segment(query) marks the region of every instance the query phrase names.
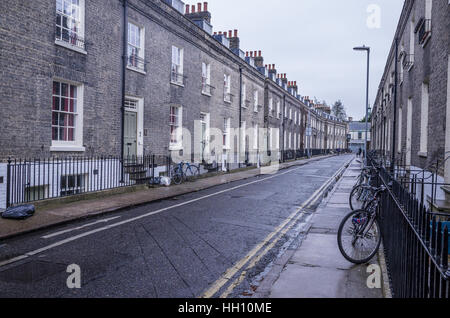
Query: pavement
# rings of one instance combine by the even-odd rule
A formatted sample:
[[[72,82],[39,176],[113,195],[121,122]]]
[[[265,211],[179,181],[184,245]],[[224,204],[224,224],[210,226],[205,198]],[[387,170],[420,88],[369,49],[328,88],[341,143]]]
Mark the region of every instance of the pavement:
[[[369,276],[367,269],[370,264],[356,265],[349,263],[340,253],[337,242],[337,232],[341,221],[346,214],[350,212],[348,197],[360,171],[360,164],[355,158],[329,196],[322,202],[313,215],[299,247],[287,252],[274,267],[267,277],[266,282],[262,284],[254,297],[283,298],[383,298],[383,289],[371,289],[367,287],[367,280]],[[378,255],[370,263],[379,265]]]
[[[332,156],[318,156],[309,159],[305,159],[284,163],[279,165],[226,174],[197,180],[197,181],[175,186],[154,188],[128,193],[112,195],[94,199],[86,200],[82,200],[70,203],[53,204],[49,207],[37,208],[34,216],[28,219],[20,221],[12,220],[0,219],[0,241],[35,231],[44,229],[58,225],[63,225],[73,221],[107,214],[129,208],[136,207],[153,202],[171,198],[190,193],[196,192],[220,185],[247,179],[266,174],[271,174],[281,169],[286,169],[295,166],[299,166],[327,158]]]

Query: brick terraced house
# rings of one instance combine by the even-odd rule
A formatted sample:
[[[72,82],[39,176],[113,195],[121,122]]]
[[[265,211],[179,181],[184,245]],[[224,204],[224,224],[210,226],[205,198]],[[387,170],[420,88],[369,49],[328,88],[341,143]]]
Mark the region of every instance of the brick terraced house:
[[[0,208],[13,204],[111,188],[124,184],[132,185],[148,178],[148,170],[124,169],[125,158],[144,158],[149,155],[171,156],[174,162],[185,161],[202,164],[202,172],[219,163],[231,170],[247,165],[264,164],[292,159],[306,150],[333,150],[346,148],[347,124],[316,108],[313,102],[299,94],[297,82],[288,81],[286,74],[278,74],[274,64],[266,65],[261,51],[243,51],[237,30],[214,32],[207,2],[190,5],[178,0],[1,0],[0,6],[0,146]],[[165,162],[152,165],[157,175],[165,171]],[[17,165],[17,158],[34,158],[25,165]]]
[[[437,172],[437,181],[441,186],[436,187],[439,208],[449,207],[450,189],[442,183],[450,184],[450,100],[450,2],[446,0],[406,0],[403,9],[375,102],[372,119],[372,149],[379,150],[389,161],[395,155],[396,164],[411,174],[422,169]],[[425,191],[428,196],[433,190],[429,187]],[[431,182],[431,177],[429,173],[424,177]],[[447,203],[443,200],[447,196]]]

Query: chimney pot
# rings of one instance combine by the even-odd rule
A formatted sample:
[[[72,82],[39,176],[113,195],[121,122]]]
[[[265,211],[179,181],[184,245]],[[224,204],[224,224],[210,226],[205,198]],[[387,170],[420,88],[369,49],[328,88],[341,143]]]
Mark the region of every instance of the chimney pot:
[[[232,38],[232,30],[230,30],[228,32],[229,34],[229,38]]]
[[[253,52],[251,50],[250,55],[252,58],[253,56]]]
[[[219,31],[219,35],[222,35],[222,33],[223,32]]]
[[[188,3],[186,6],[186,14],[189,14],[190,12],[190,6]]]
[[[195,5],[192,5],[191,8],[191,12],[194,13],[195,13]]]
[[[204,2],[204,12],[207,12],[208,10],[208,2]]]
[[[238,31],[236,28],[234,31],[234,37],[236,37],[237,39],[238,35]]]
[[[200,3],[197,4],[198,10],[198,12],[202,12],[202,4]]]
[[[275,64],[272,64],[272,69],[275,69]]]
[[[246,55],[246,57],[249,57],[249,52],[247,50]]]
[[[262,54],[261,50],[258,52],[260,58],[262,55]]]

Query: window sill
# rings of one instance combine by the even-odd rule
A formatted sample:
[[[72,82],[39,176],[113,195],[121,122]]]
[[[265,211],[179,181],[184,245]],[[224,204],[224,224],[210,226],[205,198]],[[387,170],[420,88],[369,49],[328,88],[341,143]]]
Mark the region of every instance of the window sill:
[[[424,158],[428,158],[428,153],[426,152],[418,152],[418,156]]]
[[[169,151],[177,151],[184,150],[183,146],[179,145],[170,145],[169,147]]]
[[[224,100],[224,102],[231,105],[233,103],[230,101]]]
[[[142,70],[131,66],[127,66],[127,69],[144,75],[148,74],[146,72]]]
[[[50,148],[50,152],[85,152],[85,147],[79,146],[66,146],[60,145],[62,146],[51,146]]]
[[[201,94],[208,97],[212,97],[212,95],[206,92],[202,92]]]
[[[185,87],[184,84],[171,81],[170,84],[180,87],[184,88]]]
[[[70,44],[66,42],[58,40],[55,40],[55,44],[57,45],[73,51],[80,53],[84,55],[87,55],[87,51],[86,51],[83,49],[76,46]]]
[[[419,44],[423,47],[421,48],[425,48],[431,38],[431,32],[430,30],[427,36],[423,42],[424,43]]]

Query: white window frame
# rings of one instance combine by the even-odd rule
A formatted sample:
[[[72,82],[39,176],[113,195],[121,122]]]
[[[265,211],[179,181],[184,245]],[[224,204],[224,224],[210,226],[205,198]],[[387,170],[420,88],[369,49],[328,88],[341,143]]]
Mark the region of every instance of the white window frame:
[[[269,99],[269,106],[268,104],[269,112],[269,116],[272,117],[273,117],[273,99],[271,96]]]
[[[259,100],[259,95],[258,90],[254,90],[254,112],[256,113],[258,112]]]
[[[58,19],[56,19],[55,26],[55,44],[72,50],[83,54],[87,54],[87,53],[84,47],[77,46],[76,44],[70,43],[70,39],[68,40],[63,40],[63,34],[62,29],[65,29],[69,31],[69,35],[74,30],[70,30],[71,26],[71,23],[68,24],[68,28],[63,27],[63,16],[69,18],[73,16],[66,13],[68,12],[64,10],[66,4],[68,4],[70,9],[67,10],[72,12],[72,7],[73,5],[71,0],[56,0],[56,9],[55,11],[56,17],[59,13],[61,16],[61,23],[59,27],[56,23]],[[85,34],[85,0],[79,0],[78,11],[78,17],[73,18],[76,22],[77,26],[75,40],[76,42],[78,38],[84,42]],[[58,39],[57,29],[61,29],[61,33]],[[57,6],[60,2],[61,6]],[[62,8],[62,11],[58,10]]]
[[[246,85],[247,84],[243,83],[242,87],[241,104],[242,108],[247,108],[246,101],[246,96],[247,94],[246,89]]]
[[[254,150],[258,150],[259,148],[259,125],[256,123],[254,123],[253,126],[253,140],[254,138],[253,142],[253,146]]]
[[[131,70],[145,74],[145,61],[144,63],[145,55],[145,28],[130,20],[127,27],[127,68]],[[133,56],[136,55],[138,59],[136,61],[138,65],[133,65]],[[130,54],[130,49],[134,49],[137,50],[137,54]],[[138,34],[134,33],[132,35],[132,30],[137,30]],[[139,66],[141,62],[142,66],[143,67],[139,67]]]
[[[50,151],[53,152],[84,152],[85,148],[83,145],[83,112],[84,90],[84,85],[80,83],[64,80],[58,78],[54,78],[52,84],[52,90],[53,88],[53,82],[60,83],[60,90],[61,88],[61,84],[71,85],[76,87],[76,104],[75,109],[77,110],[73,112],[74,116],[74,141],[69,141],[53,140],[53,136]],[[53,103],[53,95],[52,93],[52,105]],[[52,111],[53,114],[53,107],[51,107]],[[53,128],[53,122],[52,125]]]
[[[176,141],[174,143],[172,140],[172,128],[170,128],[170,141],[169,150],[173,151],[174,150],[179,150],[183,149],[183,140],[182,136],[183,124],[183,106],[172,105],[170,106],[169,119],[169,125],[170,127],[175,126]],[[177,110],[177,112],[176,117],[177,121],[176,123],[172,123],[172,108]]]
[[[209,96],[211,96],[211,67],[210,63],[202,62],[202,94]]]
[[[429,84],[425,83],[422,83],[421,94],[422,98],[421,99],[421,112],[420,116],[421,120],[420,125],[420,149],[418,155],[422,157],[427,157],[428,153],[428,135],[429,113]]]
[[[171,76],[171,83],[180,86],[184,86],[184,49],[174,45],[172,47],[172,51]],[[176,78],[173,77],[176,75]]]
[[[269,127],[268,134],[269,145],[269,149],[267,150],[273,150],[273,136],[274,138],[273,130],[274,132],[273,127]]]
[[[231,131],[231,118],[224,118],[223,127],[223,148],[224,150],[228,150],[231,149],[230,135]]]
[[[278,99],[277,104],[277,113],[276,115],[277,119],[281,119],[281,103]]]
[[[224,101],[228,103],[231,103],[231,75],[227,74],[224,74]]]

